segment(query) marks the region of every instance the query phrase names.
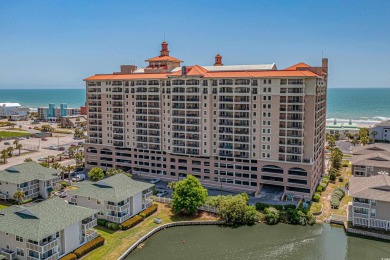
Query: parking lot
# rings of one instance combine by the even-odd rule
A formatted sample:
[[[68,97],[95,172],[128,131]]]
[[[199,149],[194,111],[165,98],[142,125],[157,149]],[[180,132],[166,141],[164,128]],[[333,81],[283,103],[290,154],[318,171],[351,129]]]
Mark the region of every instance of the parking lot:
[[[64,151],[50,149],[50,146],[60,147],[64,147],[65,151],[72,145],[77,145],[81,140],[73,140],[73,134],[58,134],[54,133],[52,137],[47,137],[45,141],[40,138],[28,138],[30,139],[23,138],[23,140],[19,140],[19,142],[24,148],[21,149],[21,156],[18,157],[19,151],[15,149],[13,153],[15,155],[12,157],[7,159],[7,164],[0,164],[0,170],[4,169],[17,164],[23,163],[26,158],[30,158],[37,162],[40,157],[54,156],[58,155]],[[25,130],[31,133],[35,133],[38,131],[33,129],[28,129],[42,124],[35,125],[31,125],[31,121],[21,121],[15,123],[19,124],[14,129],[19,128],[19,125],[22,125],[21,129]],[[0,151],[7,148],[11,146],[16,147],[12,144],[14,140],[9,140],[5,141],[0,141]],[[66,165],[75,164],[75,160],[70,160],[66,161],[62,161],[61,164]],[[10,145],[5,145],[6,142],[10,143]],[[56,123],[51,126],[56,126]],[[4,129],[0,128],[0,130],[5,130]]]

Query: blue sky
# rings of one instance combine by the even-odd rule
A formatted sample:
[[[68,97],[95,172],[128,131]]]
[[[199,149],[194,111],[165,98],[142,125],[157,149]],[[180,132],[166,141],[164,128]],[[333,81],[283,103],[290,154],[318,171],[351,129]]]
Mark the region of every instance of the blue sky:
[[[329,87],[390,87],[390,1],[197,1],[12,1],[2,0],[0,4],[0,88],[84,88],[82,79],[97,73],[110,73],[118,70],[121,64],[135,64],[142,67],[146,64],[144,60],[159,54],[160,45],[165,35],[171,51],[171,55],[184,60],[187,65],[211,65],[219,48],[224,64],[258,64],[275,62],[280,69],[302,61],[314,66],[320,65],[322,52],[329,58],[330,73],[329,78]]]

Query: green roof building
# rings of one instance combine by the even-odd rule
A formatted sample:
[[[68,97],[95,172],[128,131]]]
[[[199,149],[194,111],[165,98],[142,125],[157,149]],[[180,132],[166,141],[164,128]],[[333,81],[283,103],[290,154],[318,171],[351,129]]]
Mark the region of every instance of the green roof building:
[[[138,213],[144,209],[150,206],[152,202],[149,198],[152,193],[151,189],[155,185],[133,180],[129,177],[123,174],[117,174],[115,175],[96,182],[92,182],[88,181],[77,183],[78,189],[70,191],[68,197],[69,203],[99,210],[98,218],[106,219],[113,222],[121,223]]]
[[[97,211],[93,209],[80,207],[68,204],[66,201],[56,197],[44,201],[39,203],[34,203],[30,206],[12,206],[0,211],[0,247],[1,248],[0,254],[12,259],[26,259],[30,260],[37,259],[57,259],[81,246],[83,244],[97,237],[98,234],[92,228],[97,225],[95,215]]]
[[[43,198],[48,198],[50,194],[53,190],[59,189],[59,183],[60,179],[59,172],[53,169],[44,167],[39,164],[35,162],[28,162],[12,166],[4,170],[0,171],[0,197],[3,199],[13,199],[13,196],[16,191],[22,191],[26,194],[24,199],[36,198],[40,196]]]

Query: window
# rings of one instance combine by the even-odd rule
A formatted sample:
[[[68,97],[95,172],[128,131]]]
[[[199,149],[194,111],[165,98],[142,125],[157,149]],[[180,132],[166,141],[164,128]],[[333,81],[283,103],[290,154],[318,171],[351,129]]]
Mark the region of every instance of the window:
[[[23,242],[23,238],[18,236],[16,236],[16,241],[21,242]]]
[[[368,208],[366,208],[354,207],[354,213],[368,215]]]
[[[17,248],[16,251],[17,255],[22,256],[24,256],[24,250],[20,248]]]
[[[371,211],[371,217],[375,217],[376,215],[376,209],[372,208]]]

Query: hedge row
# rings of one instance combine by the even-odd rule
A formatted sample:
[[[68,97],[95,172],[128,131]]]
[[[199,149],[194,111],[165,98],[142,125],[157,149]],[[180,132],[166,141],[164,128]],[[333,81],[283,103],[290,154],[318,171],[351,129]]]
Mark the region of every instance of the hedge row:
[[[124,222],[120,225],[122,230],[127,230],[133,227],[143,221],[143,217],[142,217],[138,215],[137,215],[133,217]]]
[[[293,204],[281,205],[272,205],[270,204],[257,202],[256,205],[256,209],[259,210],[266,210],[264,209],[272,207],[278,210],[297,209],[295,208],[297,207]]]
[[[153,204],[152,206],[144,210],[137,215],[142,216],[140,217],[145,218],[151,215],[156,212],[158,207],[157,204]]]
[[[116,231],[122,228],[121,227],[118,223],[111,222],[107,220],[102,219],[98,219],[97,222],[98,225],[103,226],[111,230],[112,230]]]
[[[339,208],[340,203],[341,199],[345,196],[345,192],[342,188],[338,187],[332,192],[331,197],[330,203],[332,207],[336,209]]]
[[[77,255],[73,253],[70,253],[66,255],[59,260],[75,260],[77,259]]]
[[[78,257],[76,258],[80,258],[83,256],[87,254],[93,250],[105,244],[105,239],[102,237],[98,237],[94,239],[80,247],[74,251],[74,254]]]

